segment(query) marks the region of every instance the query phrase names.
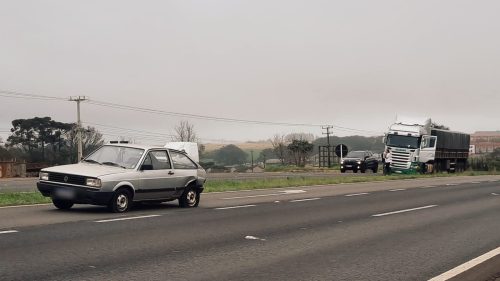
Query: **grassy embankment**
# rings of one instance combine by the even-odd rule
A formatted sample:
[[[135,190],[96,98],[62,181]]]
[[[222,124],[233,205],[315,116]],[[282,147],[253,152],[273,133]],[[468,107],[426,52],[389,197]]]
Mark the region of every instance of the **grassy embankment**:
[[[263,179],[241,180],[211,180],[206,183],[205,192],[235,191],[240,190],[262,189],[266,188],[289,187],[316,185],[367,182],[371,182],[393,180],[410,179],[440,177],[465,176],[471,176],[500,174],[497,172],[493,173],[483,172],[466,172],[459,174],[448,174],[422,175],[412,175],[372,176],[340,177],[327,177],[323,178],[307,177],[302,176],[298,177]],[[50,203],[50,199],[42,196],[39,192],[10,192],[8,193],[0,193],[0,206],[27,205],[31,204]]]

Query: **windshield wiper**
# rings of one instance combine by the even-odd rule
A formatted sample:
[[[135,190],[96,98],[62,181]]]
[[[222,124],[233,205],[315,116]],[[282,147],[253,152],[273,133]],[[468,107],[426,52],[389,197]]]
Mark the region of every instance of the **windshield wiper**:
[[[126,167],[125,167],[113,162],[105,162],[101,163],[104,165],[108,165],[113,166],[120,167],[124,169],[126,169]]]
[[[101,163],[92,159],[84,159],[83,161],[85,162],[97,164],[102,165]]]

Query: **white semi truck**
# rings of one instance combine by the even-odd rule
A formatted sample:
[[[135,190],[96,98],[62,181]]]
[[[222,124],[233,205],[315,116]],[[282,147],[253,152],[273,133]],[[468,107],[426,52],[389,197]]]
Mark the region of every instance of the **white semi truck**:
[[[384,139],[386,150],[390,149],[392,156],[391,171],[398,173],[430,173],[444,171],[452,172],[465,170],[467,165],[467,160],[469,153],[470,135],[468,134],[433,128],[431,119],[421,119],[399,118],[396,122],[389,127],[389,130]]]

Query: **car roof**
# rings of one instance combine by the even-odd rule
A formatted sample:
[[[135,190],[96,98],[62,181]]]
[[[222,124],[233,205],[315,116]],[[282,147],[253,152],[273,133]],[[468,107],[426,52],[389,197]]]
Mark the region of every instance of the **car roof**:
[[[182,154],[187,154],[185,153],[187,152],[178,150],[166,148],[161,146],[153,146],[149,145],[135,144],[119,143],[115,144],[114,143],[112,144],[104,144],[104,146],[126,147],[148,150],[152,149],[154,150],[158,149],[159,150],[165,150],[174,151],[178,152]]]

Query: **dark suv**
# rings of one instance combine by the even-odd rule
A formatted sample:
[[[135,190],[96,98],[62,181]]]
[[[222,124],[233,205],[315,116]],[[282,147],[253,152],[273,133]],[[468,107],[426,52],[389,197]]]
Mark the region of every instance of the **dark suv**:
[[[377,173],[378,169],[378,162],[371,151],[353,151],[348,153],[348,154],[341,162],[341,173],[345,173],[346,170],[353,170],[354,174],[361,170],[361,173],[365,173],[368,169],[374,171],[372,172]]]

